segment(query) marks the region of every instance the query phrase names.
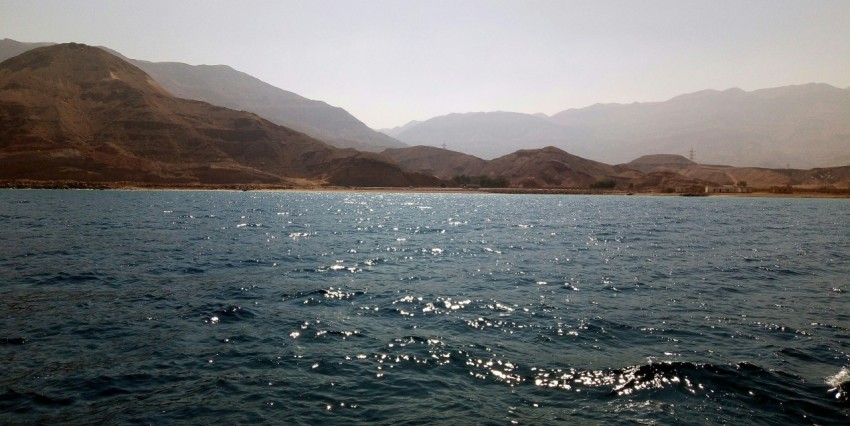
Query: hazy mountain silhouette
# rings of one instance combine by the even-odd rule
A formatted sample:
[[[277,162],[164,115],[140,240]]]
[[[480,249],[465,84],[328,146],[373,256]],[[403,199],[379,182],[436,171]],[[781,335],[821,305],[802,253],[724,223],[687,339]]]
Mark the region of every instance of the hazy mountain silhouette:
[[[509,112],[479,112],[475,113],[451,114],[433,118],[417,124],[403,126],[396,134],[396,138],[409,145],[443,146],[485,159],[491,159],[523,149],[541,148],[552,145],[571,151],[580,139],[581,132],[559,125],[539,116]]]
[[[312,100],[268,84],[254,77],[225,65],[202,65],[196,66],[174,62],[152,62],[127,58],[109,48],[103,48],[135,65],[150,75],[164,88],[177,97],[198,100],[232,109],[253,112],[273,122],[302,132],[338,147],[352,147],[361,150],[377,152],[387,148],[406,146],[398,141],[382,133],[373,130],[343,109],[329,105],[324,102]],[[6,39],[0,42],[0,62],[30,49],[51,43],[24,43]]]
[[[664,102],[623,104],[600,104],[585,108],[566,110],[547,119],[539,115],[500,112],[455,114],[438,117],[389,130],[390,134],[410,145],[442,146],[486,159],[519,150],[555,146],[580,156],[611,164],[623,163],[643,155],[662,153],[686,154],[693,148],[699,163],[744,166],[809,168],[850,165],[850,91],[823,84],[809,84],[745,92],[737,88],[721,92],[710,90],[679,96]]]
[[[0,63],[0,178],[13,179],[187,183],[257,183],[292,184],[295,178],[339,185],[398,186],[438,183],[436,179],[404,172],[399,166],[378,155],[335,148],[299,132],[272,123],[254,114],[214,106],[207,103],[174,97],[140,69],[102,49],[71,43],[33,49]]]
[[[563,111],[550,117],[552,121],[565,126],[585,130],[589,143],[575,149],[577,154],[609,163],[625,162],[642,155],[668,152],[686,154],[693,146],[696,161],[705,164],[725,164],[739,166],[786,167],[804,168],[849,165],[850,159],[850,91],[823,84],[806,84],[745,92],[739,89],[720,91],[708,90],[676,97],[665,102],[597,105],[586,108]]]
[[[401,134],[406,131],[422,123],[422,121],[413,120],[403,125],[392,128],[386,129],[379,129],[378,131],[387,135],[391,137],[396,138]]]
[[[48,46],[54,44],[45,42],[39,43],[25,43],[10,39],[6,38],[0,40],[0,62],[5,61],[5,60],[18,55],[32,49],[39,47]]]
[[[375,152],[388,148],[406,146],[402,143],[370,128],[342,108],[331,106],[324,102],[308,99],[294,93],[280,89],[256,78],[225,65],[204,65],[194,66],[181,63],[132,60],[132,62],[150,75],[175,96],[199,100],[233,109],[250,111],[279,124],[298,130],[335,146]]]

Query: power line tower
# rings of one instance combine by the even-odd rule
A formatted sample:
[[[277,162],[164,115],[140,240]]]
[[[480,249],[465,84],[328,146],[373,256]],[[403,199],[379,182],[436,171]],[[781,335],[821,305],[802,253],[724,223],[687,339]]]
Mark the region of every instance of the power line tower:
[[[692,146],[689,151],[689,160],[693,162],[694,160],[694,154],[695,152]]]
[[[447,147],[445,143],[442,144],[442,149],[445,150],[447,149]]]

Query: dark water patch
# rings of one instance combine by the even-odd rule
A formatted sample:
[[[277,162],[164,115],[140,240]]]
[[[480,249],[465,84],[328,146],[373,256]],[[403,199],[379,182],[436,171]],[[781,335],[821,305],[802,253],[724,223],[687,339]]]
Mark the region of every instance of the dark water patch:
[[[42,282],[45,284],[72,284],[89,281],[96,281],[101,280],[101,275],[93,272],[71,273],[62,272],[47,278]]]
[[[816,361],[817,358],[809,354],[805,351],[800,349],[790,348],[784,348],[779,351],[782,356],[790,357],[800,361],[809,362]]]
[[[182,269],[182,272],[186,274],[202,274],[208,271],[205,271],[207,270],[201,268],[195,267],[186,267]]]
[[[0,413],[17,413],[22,414],[38,410],[38,407],[66,407],[75,403],[75,399],[47,395],[36,392],[18,392],[14,390],[8,389],[2,394],[0,394]]]

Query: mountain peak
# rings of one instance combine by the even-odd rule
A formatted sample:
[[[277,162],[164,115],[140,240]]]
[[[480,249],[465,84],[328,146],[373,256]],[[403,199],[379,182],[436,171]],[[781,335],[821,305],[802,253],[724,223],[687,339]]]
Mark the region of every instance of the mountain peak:
[[[87,89],[102,84],[120,82],[125,85],[143,91],[153,90],[161,95],[168,95],[151,77],[136,67],[100,48],[76,43],[65,43],[36,48],[25,52],[0,63],[0,69],[13,74],[26,71],[30,85],[34,79],[45,80],[62,80],[64,84],[53,87],[66,91],[72,91],[76,89]],[[26,86],[27,82],[20,81],[17,83]],[[70,86],[76,86],[73,90]]]

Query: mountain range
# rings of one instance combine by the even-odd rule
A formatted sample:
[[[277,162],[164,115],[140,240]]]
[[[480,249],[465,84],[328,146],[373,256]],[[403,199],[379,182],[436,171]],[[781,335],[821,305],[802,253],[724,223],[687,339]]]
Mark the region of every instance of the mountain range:
[[[329,105],[325,102],[308,99],[295,93],[278,88],[249,75],[225,65],[200,65],[196,66],[175,62],[153,62],[128,58],[113,50],[103,47],[107,51],[126,60],[146,72],[165,89],[177,97],[202,101],[232,109],[253,112],[277,124],[294,129],[335,146],[343,148],[355,148],[362,151],[378,152],[386,148],[403,147],[404,144],[382,133],[373,130],[343,109]],[[49,45],[54,43],[25,43],[3,38],[0,42],[0,62],[31,49]]]
[[[270,122],[252,113],[232,110],[204,102],[177,98],[142,70],[100,48],[71,43],[35,48],[0,63],[0,178],[9,180],[20,179],[102,182],[194,183],[205,184],[245,183],[285,185],[319,184],[377,186],[433,186],[439,183],[436,178],[403,170],[395,163],[377,154],[335,148],[302,133]]]
[[[679,155],[664,154],[646,155],[624,164],[610,165],[575,156],[556,147],[546,147],[539,149],[520,150],[491,160],[486,160],[460,152],[428,146],[416,146],[407,148],[387,149],[382,154],[394,160],[405,169],[436,176],[444,180],[451,180],[459,176],[505,178],[510,186],[529,188],[587,188],[605,181],[617,188],[646,191],[685,189],[691,191],[707,186],[733,185],[745,183],[749,186],[763,189],[792,186],[813,189],[828,187],[845,190],[850,188],[850,166],[807,169],[777,169],[699,164]]]
[[[720,91],[710,90],[679,96],[664,102],[595,105],[587,108],[566,110],[550,116],[501,112],[450,114],[385,131],[408,145],[442,146],[486,159],[491,159],[517,150],[555,146],[580,156],[611,164],[624,163],[641,156],[662,153],[686,154],[692,151],[700,163],[781,168],[805,168],[850,165],[850,90],[837,88],[824,84],[807,84],[746,92],[739,89]]]
[[[238,92],[259,93],[269,85],[228,67],[131,61],[106,49],[76,44],[43,44],[42,48],[2,39],[0,54],[19,53],[0,63],[0,180],[6,185],[20,181],[60,181],[186,185],[350,186],[432,186],[480,183],[529,188],[612,188],[647,191],[747,183],[760,188],[795,186],[850,189],[850,166],[811,169],[742,167],[698,163],[674,154],[647,154],[628,162],[612,165],[575,155],[583,149],[610,149],[598,135],[604,134],[607,140],[631,126],[637,138],[647,128],[659,129],[656,140],[707,126],[705,116],[730,121],[727,98],[750,99],[750,109],[762,112],[744,121],[754,130],[775,119],[776,111],[790,111],[793,97],[809,110],[806,120],[787,118],[784,129],[797,135],[797,140],[818,140],[802,147],[814,154],[833,144],[832,161],[842,163],[847,145],[842,128],[844,90],[824,85],[809,85],[752,92],[762,99],[774,99],[776,104],[769,108],[751,99],[752,95],[742,91],[712,92],[684,96],[660,104],[603,105],[546,116],[503,112],[454,114],[393,129],[394,135],[424,138],[441,128],[443,143],[458,135],[468,144],[489,144],[491,157],[482,158],[459,151],[423,145],[386,149],[379,153],[337,148],[290,127],[276,124],[257,114],[225,107],[241,100]],[[290,116],[308,116],[324,129],[333,128],[334,117],[310,112],[335,108],[272,87],[268,90],[294,95],[293,103],[256,97],[251,108],[259,110],[265,100],[276,110],[291,109]],[[176,96],[158,80],[211,95],[218,105]],[[524,141],[535,148],[514,150],[512,144]],[[160,77],[147,73],[135,64],[151,67]],[[632,145],[620,143],[617,150],[637,149]],[[222,82],[220,76],[233,74],[233,80]],[[677,118],[676,126],[668,122],[667,114]],[[688,109],[700,103],[699,114]]]
[[[273,122],[302,132],[335,146],[375,152],[390,148],[421,145],[444,147],[485,159],[493,159],[521,149],[536,149],[553,146],[579,156],[610,164],[622,164],[644,155],[663,153],[689,155],[701,164],[797,169],[850,165],[850,89],[840,89],[824,84],[812,84],[748,91],[737,89],[722,91],[710,90],[678,96],[667,101],[625,104],[598,104],[586,108],[566,110],[553,115],[500,112],[456,113],[377,132],[371,129],[344,110],[276,87],[225,65],[189,65],[175,62],[159,63],[124,58],[149,74],[166,90],[178,97],[200,100],[228,108],[253,112]],[[24,43],[6,39],[0,41],[0,61],[47,43]]]

